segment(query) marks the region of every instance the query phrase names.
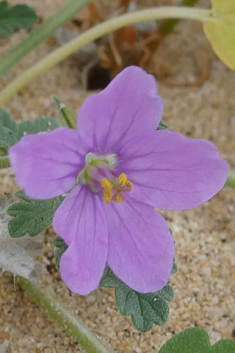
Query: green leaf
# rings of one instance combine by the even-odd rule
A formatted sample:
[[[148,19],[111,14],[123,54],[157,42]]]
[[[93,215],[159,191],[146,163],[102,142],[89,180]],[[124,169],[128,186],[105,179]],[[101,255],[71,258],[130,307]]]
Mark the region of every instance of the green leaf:
[[[11,118],[10,114],[1,108],[0,109],[0,148],[4,155],[6,155],[9,148],[17,142],[17,125]]]
[[[0,123],[0,148],[4,154],[7,154],[8,149],[12,146],[17,142],[17,139],[14,134],[11,130],[5,127]]]
[[[47,200],[34,200],[27,197],[22,190],[16,192],[16,196],[22,201],[14,203],[8,208],[7,213],[13,217],[9,222],[8,226],[9,232],[12,237],[17,238],[27,234],[34,236],[38,234],[47,228],[52,222],[53,217],[55,212],[61,203],[64,197],[59,197]]]
[[[235,353],[235,342],[228,340],[222,340],[216,344],[212,347],[211,347],[209,338],[207,333],[203,329],[196,327],[190,328],[185,330],[174,336],[174,337],[167,341],[165,345],[160,349],[159,353]]]
[[[56,236],[56,237],[53,241],[53,245],[58,248],[55,251],[55,264],[57,269],[59,270],[59,267],[60,259],[63,253],[67,250],[68,246],[67,245],[64,241],[60,236]]]
[[[20,4],[18,4],[9,8],[8,9],[8,5],[7,1],[1,1],[0,4],[0,35],[2,35],[11,36],[13,32],[14,29],[26,29],[37,21],[38,17],[35,11],[26,5]]]
[[[115,288],[116,305],[121,314],[125,316],[131,315],[134,326],[140,331],[145,332],[151,329],[154,323],[160,325],[164,325],[168,318],[169,312],[168,301],[173,301],[174,297],[173,288],[168,284],[161,290],[157,292],[145,294],[137,292],[130,288],[118,278],[114,274],[110,268],[107,265],[105,271],[100,283],[99,287],[111,288]],[[55,254],[55,261],[57,269],[59,269],[59,263],[61,257],[68,247],[61,237],[57,236],[53,241],[53,245],[57,247]],[[176,272],[177,268],[175,264],[174,264],[172,272]]]
[[[223,339],[214,345],[211,349],[210,353],[235,353],[235,342],[231,340],[225,339]]]
[[[18,128],[17,123],[13,120],[8,112],[1,108],[0,109],[0,123],[5,127],[12,131],[15,136],[17,137],[18,135]]]
[[[195,353],[209,353],[210,349],[210,343],[209,338],[207,334],[203,329],[199,328],[190,328],[184,331],[183,331],[176,335],[168,341],[166,343],[160,350],[159,353]]]
[[[6,155],[9,148],[19,141],[24,135],[28,134],[32,134],[40,132],[44,132],[53,130],[59,127],[59,126],[56,120],[50,117],[38,117],[33,121],[24,121],[17,124],[11,117],[9,113],[4,110],[5,109],[0,108],[0,157]]]
[[[51,131],[59,127],[59,126],[56,120],[50,117],[38,117],[33,121],[24,121],[18,124],[18,140],[27,134],[33,134],[41,132],[46,132]]]
[[[117,307],[121,314],[126,316],[131,315],[132,320],[134,325],[139,331],[144,332],[151,330],[153,323],[160,325],[164,325],[168,319],[169,313],[168,301],[173,301],[174,295],[173,288],[168,284],[161,290],[157,292],[144,294],[136,291],[130,288],[118,278],[114,274],[111,269],[107,267],[100,283],[100,287],[115,288],[116,303]]]

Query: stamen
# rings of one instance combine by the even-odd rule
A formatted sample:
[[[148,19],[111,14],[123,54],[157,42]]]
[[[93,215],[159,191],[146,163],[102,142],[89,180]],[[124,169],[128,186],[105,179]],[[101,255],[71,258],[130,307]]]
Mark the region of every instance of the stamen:
[[[113,186],[109,179],[105,178],[103,178],[100,183],[103,188],[109,191],[111,191],[113,187]]]
[[[113,196],[113,200],[117,203],[119,204],[120,203],[124,200],[124,198],[122,194],[121,193],[117,193]]]
[[[112,195],[111,191],[105,188],[103,191],[103,196],[106,204],[107,202],[107,204],[111,203],[112,199]]]
[[[122,173],[118,178],[118,185],[122,187],[123,186],[125,186],[127,181],[128,181],[127,176],[125,173]]]
[[[125,173],[121,173],[117,179],[114,178],[111,180],[107,178],[103,178],[100,182],[100,184],[103,188],[103,196],[106,203],[111,203],[111,201],[113,201],[118,204],[125,200],[125,198],[123,194],[126,192],[131,192],[132,190],[132,182],[128,179],[126,174]]]
[[[127,180],[126,184],[124,185],[130,188],[134,185],[133,184],[130,180]]]
[[[121,187],[125,186],[130,188],[131,187],[133,186],[132,182],[129,180],[128,179],[126,174],[124,173],[122,173],[118,178],[118,185]]]

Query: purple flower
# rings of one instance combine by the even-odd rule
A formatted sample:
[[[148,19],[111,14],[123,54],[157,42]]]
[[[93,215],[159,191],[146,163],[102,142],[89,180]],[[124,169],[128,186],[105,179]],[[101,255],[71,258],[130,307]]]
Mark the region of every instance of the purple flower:
[[[142,293],[158,291],[166,285],[169,279],[173,263],[174,251],[174,243],[165,220],[155,209],[176,210],[191,209],[208,200],[222,188],[225,182],[228,169],[227,163],[220,158],[217,148],[209,141],[188,139],[178,133],[164,130],[156,130],[161,118],[163,109],[162,99],[158,96],[154,78],[138,67],[129,67],[120,73],[105,90],[88,98],[81,107],[78,118],[78,131],[67,128],[59,128],[51,132],[25,136],[9,152],[11,164],[14,169],[18,183],[30,197],[37,199],[46,199],[70,192],[54,214],[53,227],[68,245],[67,251],[62,255],[60,263],[61,276],[71,291],[84,296],[97,288],[107,263],[116,275],[130,287]]]

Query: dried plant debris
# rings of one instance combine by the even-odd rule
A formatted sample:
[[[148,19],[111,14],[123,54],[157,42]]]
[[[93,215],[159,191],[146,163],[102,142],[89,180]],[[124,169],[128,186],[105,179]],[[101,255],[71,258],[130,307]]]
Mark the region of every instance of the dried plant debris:
[[[122,70],[128,66],[132,65],[136,65],[153,74],[166,85],[179,87],[198,86],[208,79],[210,67],[210,56],[206,50],[199,48],[194,54],[197,74],[194,82],[178,82],[171,78],[176,72],[175,68],[163,63],[163,55],[165,47],[165,37],[158,27],[157,21],[151,20],[124,27],[80,48],[75,54],[80,72],[80,76],[84,89],[89,90],[105,88],[110,81]],[[63,45],[81,33],[97,24],[109,19],[115,16],[139,10],[143,7],[143,3],[132,0],[118,0],[108,4],[101,0],[89,3],[78,15],[74,20],[56,32],[55,38],[59,45]],[[162,6],[162,1],[155,1],[151,6]],[[164,5],[172,5],[171,1],[165,1]]]
[[[16,239],[11,238],[8,231],[8,223],[11,218],[6,212],[8,205],[7,199],[4,197],[0,197],[0,268],[2,269],[2,273],[7,271],[12,272],[14,276],[21,276],[29,280],[33,281],[37,281],[40,275],[47,272],[43,264],[36,260],[35,258],[41,255],[42,246],[42,242],[40,237],[32,239],[29,235],[22,238]]]

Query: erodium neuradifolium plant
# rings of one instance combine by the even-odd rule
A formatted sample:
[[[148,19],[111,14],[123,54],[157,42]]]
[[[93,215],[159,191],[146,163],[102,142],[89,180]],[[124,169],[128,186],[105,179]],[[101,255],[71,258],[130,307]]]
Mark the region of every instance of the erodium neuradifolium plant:
[[[9,149],[10,161],[18,183],[28,197],[38,200],[45,200],[61,196],[64,198],[53,216],[53,228],[66,244],[66,249],[61,256],[59,265],[62,278],[72,292],[82,295],[86,295],[98,288],[106,266],[127,286],[140,293],[150,293],[162,290],[168,283],[173,266],[175,249],[173,238],[164,219],[156,209],[171,210],[191,209],[208,200],[220,190],[225,183],[229,165],[219,156],[217,148],[210,142],[197,139],[188,139],[179,133],[163,129],[157,130],[163,111],[163,102],[157,91],[154,78],[138,67],[129,67],[121,72],[103,92],[89,96],[78,113],[77,130],[61,127],[49,132],[27,135]]]
[[[4,109],[0,108],[0,169],[11,168],[10,176],[15,178],[20,188],[15,194],[0,198],[0,267],[3,272],[10,272],[19,279],[17,283],[70,335],[91,353],[112,353],[95,335],[39,282],[35,283],[47,269],[41,258],[43,245],[42,236],[37,236],[52,224],[56,236],[53,241],[55,252],[48,267],[54,268],[54,261],[63,281],[70,291],[78,295],[85,296],[100,288],[114,288],[117,308],[122,315],[130,316],[136,329],[142,332],[151,330],[154,324],[163,325],[167,322],[169,314],[169,303],[175,298],[170,276],[177,273],[175,254],[180,250],[160,210],[175,211],[192,209],[209,200],[225,185],[235,187],[235,171],[228,171],[228,163],[221,158],[218,150],[213,143],[200,139],[190,139],[177,132],[171,131],[162,120],[164,104],[158,93],[154,76],[147,73],[143,68],[169,84],[174,82],[165,77],[161,70],[166,36],[174,32],[177,22],[182,19],[193,19],[201,22],[208,40],[219,58],[231,69],[235,70],[235,0],[211,0],[211,7],[193,7],[198,0],[178,0],[178,6],[141,7],[134,1],[113,1],[114,8],[105,8],[87,0],[70,0],[52,17],[46,20],[25,4],[9,4],[6,0],[0,1],[0,33],[4,44],[15,31],[26,30],[30,35],[0,59],[0,77],[29,52],[53,34],[61,46],[21,73],[8,85],[8,76],[3,76],[3,84],[0,94],[0,106],[34,79],[75,52],[78,58],[84,88],[106,87],[103,91],[89,96],[79,110],[79,115],[54,95],[60,116],[59,122],[50,117],[38,117],[33,121],[26,120],[16,123]],[[163,345],[158,353],[235,353],[235,343],[231,340],[222,340],[211,346],[208,336],[202,328],[193,327],[177,334]],[[199,75],[195,83],[200,84],[209,77],[202,66],[207,65],[199,55],[197,60]],[[72,25],[75,34],[70,35],[68,28],[62,27],[87,5],[85,12]],[[58,40],[60,34],[68,31],[69,36],[63,41]],[[38,18],[42,19],[42,24],[36,24]],[[62,287],[62,281],[58,280],[57,285]]]

